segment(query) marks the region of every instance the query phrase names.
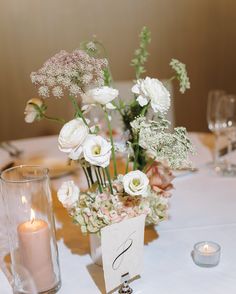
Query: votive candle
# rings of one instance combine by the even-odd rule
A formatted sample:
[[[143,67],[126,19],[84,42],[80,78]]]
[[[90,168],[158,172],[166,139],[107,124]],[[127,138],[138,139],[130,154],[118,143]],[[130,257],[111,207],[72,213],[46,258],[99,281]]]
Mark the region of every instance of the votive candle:
[[[216,243],[211,241],[201,241],[203,242],[199,242],[194,245],[193,257],[194,263],[202,267],[212,267],[217,266],[220,260],[221,249],[219,244]]]

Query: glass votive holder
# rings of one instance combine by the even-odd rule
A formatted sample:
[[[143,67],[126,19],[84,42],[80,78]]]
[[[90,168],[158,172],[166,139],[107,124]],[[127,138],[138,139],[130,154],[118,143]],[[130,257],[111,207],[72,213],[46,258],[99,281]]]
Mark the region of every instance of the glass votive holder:
[[[55,234],[55,228],[51,194],[49,183],[48,169],[37,166],[19,166],[4,171],[1,175],[1,188],[6,211],[8,236],[9,238],[9,247],[11,258],[13,277],[13,292],[19,294],[33,294],[32,290],[28,287],[28,283],[23,282],[18,270],[23,267],[28,274],[35,286],[37,293],[49,294],[56,293],[59,289],[61,284],[57,245]]]
[[[203,241],[196,243],[194,246],[193,255],[193,259],[196,265],[203,267],[213,267],[218,265],[220,260],[221,249],[220,245],[214,242],[210,241]]]

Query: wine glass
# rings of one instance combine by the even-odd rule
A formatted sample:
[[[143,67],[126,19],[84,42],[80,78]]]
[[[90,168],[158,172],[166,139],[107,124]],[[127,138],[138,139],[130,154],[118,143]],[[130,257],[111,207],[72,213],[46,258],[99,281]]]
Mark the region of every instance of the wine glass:
[[[213,164],[212,164],[215,170],[219,170],[220,168],[219,153],[219,144],[220,130],[218,122],[217,117],[219,110],[219,103],[222,96],[226,94],[225,91],[221,90],[212,90],[208,93],[207,110],[207,121],[209,130],[214,134],[215,138],[215,142],[213,156]]]
[[[216,119],[217,129],[224,134],[225,134],[228,140],[228,149],[226,166],[220,169],[222,175],[225,176],[236,176],[236,166],[231,163],[230,159],[230,155],[232,151],[232,146],[234,139],[235,141],[236,133],[236,96],[234,95],[223,95],[220,99],[218,104],[218,108],[216,112]]]

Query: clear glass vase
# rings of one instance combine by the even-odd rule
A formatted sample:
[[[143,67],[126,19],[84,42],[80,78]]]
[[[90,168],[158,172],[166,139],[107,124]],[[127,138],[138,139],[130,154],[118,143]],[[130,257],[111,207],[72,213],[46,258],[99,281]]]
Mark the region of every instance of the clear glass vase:
[[[52,205],[51,193],[49,183],[48,170],[37,166],[19,166],[4,171],[1,175],[1,184],[3,199],[6,211],[7,219],[7,227],[14,282],[13,289],[14,293],[19,293],[30,294],[30,291],[27,290],[22,283],[22,279],[19,277],[18,270],[19,266],[26,269],[31,277],[36,287],[37,293],[56,293],[61,285],[57,245],[55,235],[55,226]]]

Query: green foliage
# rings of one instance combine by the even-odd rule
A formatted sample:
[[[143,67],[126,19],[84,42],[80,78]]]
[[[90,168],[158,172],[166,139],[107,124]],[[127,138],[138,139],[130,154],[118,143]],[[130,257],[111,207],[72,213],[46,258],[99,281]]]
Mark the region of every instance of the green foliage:
[[[148,45],[151,41],[151,33],[148,28],[144,26],[141,31],[140,36],[139,34],[140,40],[139,48],[135,50],[134,55],[134,57],[131,62],[131,66],[133,66],[135,70],[136,78],[137,79],[139,79],[143,73],[147,72],[146,71],[144,67],[144,65],[146,62],[149,54],[147,50],[147,47]]]
[[[111,74],[109,68],[105,68],[103,71],[104,77],[104,85],[106,86],[110,86],[112,82],[112,79]]]

